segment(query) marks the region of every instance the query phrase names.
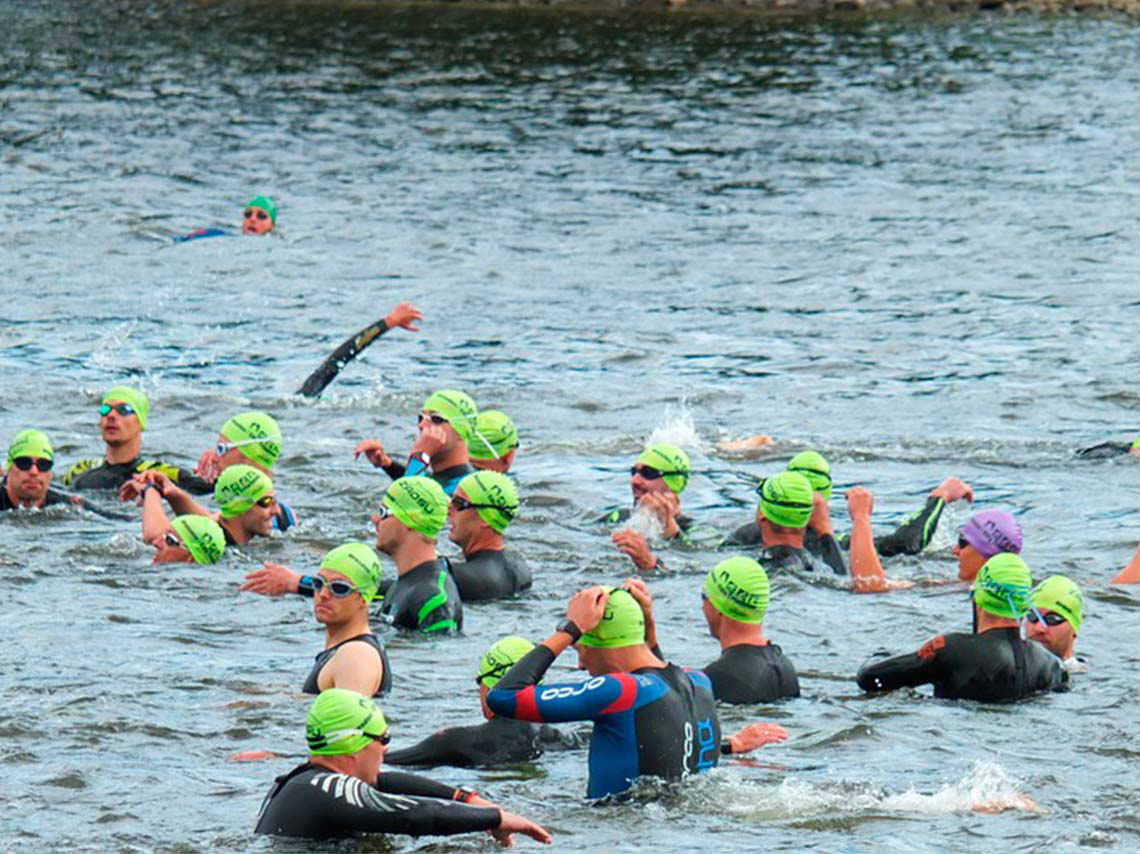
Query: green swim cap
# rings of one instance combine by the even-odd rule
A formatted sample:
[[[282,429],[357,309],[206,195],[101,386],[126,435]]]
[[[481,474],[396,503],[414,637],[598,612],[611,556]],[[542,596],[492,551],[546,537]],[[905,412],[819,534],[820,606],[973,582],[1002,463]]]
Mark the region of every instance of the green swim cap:
[[[321,692],[310,707],[306,722],[306,737],[310,753],[318,755],[346,755],[356,753],[368,746],[372,740],[369,735],[382,736],[387,732],[388,726],[380,706],[372,699],[357,692],[344,689],[330,688]]]
[[[281,432],[275,419],[263,412],[251,411],[238,414],[226,421],[220,432],[227,440],[238,445],[238,449],[242,455],[253,462],[266,468],[272,469],[281,452]],[[258,438],[266,441],[257,442]]]
[[[796,454],[789,462],[786,468],[789,471],[797,472],[804,475],[808,480],[814,491],[821,493],[826,500],[830,500],[832,495],[832,478],[830,472],[830,465],[822,455],[812,449]]]
[[[1140,449],[1140,437],[1138,437],[1130,444],[1130,450]]]
[[[226,468],[218,478],[215,484],[214,497],[220,508],[223,518],[229,519],[239,516],[251,509],[257,500],[273,492],[273,481],[260,470],[248,465],[238,464]]]
[[[200,515],[189,514],[177,516],[171,521],[171,525],[184,546],[197,564],[212,564],[221,559],[225,550],[225,537],[221,526],[211,518]]]
[[[535,645],[527,639],[517,636],[507,636],[497,641],[485,652],[479,663],[476,684],[485,685],[488,689],[493,688],[512,666],[533,649]]]
[[[408,528],[432,539],[436,537],[445,525],[449,500],[442,488],[435,480],[420,476],[400,478],[391,484],[382,499],[382,503]]]
[[[519,445],[517,429],[509,417],[499,410],[486,410],[478,413],[475,422],[475,428],[473,436],[469,443],[469,457],[480,460],[501,458]]]
[[[470,446],[476,442],[474,436],[477,408],[472,398],[463,392],[455,390],[440,390],[431,395],[422,406],[422,411],[434,411],[445,417],[461,438]]]
[[[772,477],[766,478],[759,489],[760,497],[760,512],[772,524],[792,528],[805,528],[810,518],[813,506],[813,487],[805,476],[797,472],[785,470]]]
[[[149,402],[145,394],[140,390],[126,386],[115,386],[105,392],[101,402],[106,403],[113,401],[121,401],[129,404],[134,408],[139,420],[140,428],[145,431],[147,424],[147,419],[149,408]]]
[[[54,461],[54,453],[49,440],[45,433],[34,429],[26,429],[17,433],[9,447],[7,459],[10,466],[17,457],[32,457]]]
[[[690,461],[688,456],[683,450],[676,446],[668,443],[659,443],[646,448],[637,459],[637,463],[655,468],[663,473],[663,479],[667,486],[675,493],[679,495],[686,487],[690,473]]]
[[[715,609],[723,615],[737,621],[752,624],[760,624],[764,618],[770,599],[770,583],[764,567],[754,559],[742,556],[727,558],[709,571],[704,584],[704,592]]]
[[[321,561],[319,568],[335,571],[348,577],[366,602],[371,602],[377,595],[382,575],[380,560],[372,548],[362,543],[348,543],[337,547],[328,552]]]
[[[1016,554],[1004,552],[989,558],[979,571],[974,584],[974,600],[978,607],[994,616],[1019,620],[1030,607],[1029,593],[1032,582],[1030,570],[1024,561]]]
[[[1070,624],[1075,635],[1079,633],[1083,617],[1083,597],[1079,586],[1065,575],[1053,575],[1044,580],[1031,591],[1031,603],[1037,608],[1056,612],[1062,615]]]
[[[609,594],[601,621],[591,632],[584,633],[579,641],[582,645],[597,648],[618,648],[644,643],[645,639],[644,615],[639,604],[628,591],[621,589],[612,589]]]
[[[457,485],[457,491],[462,490],[473,505],[488,505],[477,507],[477,512],[482,520],[498,533],[502,533],[514,519],[519,509],[519,498],[517,489],[512,479],[501,473],[492,471],[480,471],[465,476]]]
[[[277,218],[277,209],[272,199],[264,195],[260,195],[252,199],[247,205],[247,207],[256,207],[265,210],[270,216],[270,218],[275,226]]]

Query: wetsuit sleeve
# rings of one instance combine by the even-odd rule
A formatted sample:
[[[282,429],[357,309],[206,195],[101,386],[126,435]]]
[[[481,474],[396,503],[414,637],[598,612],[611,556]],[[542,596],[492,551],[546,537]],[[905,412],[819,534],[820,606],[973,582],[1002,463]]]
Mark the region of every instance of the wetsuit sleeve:
[[[875,538],[875,547],[880,556],[888,557],[900,554],[918,554],[928,545],[935,531],[945,504],[944,499],[930,495],[922,509],[911,515],[891,534]]]
[[[316,397],[331,383],[345,366],[376,339],[388,331],[386,321],[382,318],[350,337],[337,347],[333,352],[304,382],[298,391],[299,396]]]
[[[403,771],[382,771],[378,776],[375,788],[379,791],[387,793],[452,800],[456,791],[455,787],[440,783],[429,778]],[[386,754],[385,761],[387,761],[390,754]]]
[[[396,480],[404,476],[406,471],[406,467],[403,463],[393,460],[390,465],[382,467],[382,469],[392,480]]]
[[[62,485],[69,486],[72,481],[87,471],[101,464],[101,460],[95,459],[88,459],[75,462],[63,475],[61,479]]]
[[[939,674],[937,652],[945,646],[945,638],[940,635],[925,644],[918,652],[897,656],[865,665],[858,672],[856,680],[861,689],[868,692],[879,691],[888,691],[901,687],[911,687],[937,681]]]

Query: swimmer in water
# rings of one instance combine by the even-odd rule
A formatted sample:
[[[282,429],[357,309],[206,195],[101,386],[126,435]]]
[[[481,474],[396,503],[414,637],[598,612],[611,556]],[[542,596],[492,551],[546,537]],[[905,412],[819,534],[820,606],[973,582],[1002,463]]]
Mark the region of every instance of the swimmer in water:
[[[1020,554],[1023,543],[1023,534],[1019,523],[1011,513],[998,509],[979,511],[971,516],[960,530],[957,544],[952,550],[958,561],[958,578],[964,581],[973,581],[984,563],[990,558],[1002,552]]]
[[[17,433],[7,451],[7,471],[0,486],[0,511],[9,510],[20,507],[29,508],[40,508],[55,504],[73,502],[72,498],[52,488],[54,453],[48,437],[39,430],[27,429]]]
[[[449,538],[463,550],[464,560],[447,560],[463,602],[482,601],[512,596],[529,589],[532,583],[531,571],[522,555],[504,547],[503,533],[517,516],[520,502],[516,486],[510,478],[496,471],[479,471],[467,475],[459,482],[448,505]]]
[[[241,234],[246,235],[262,235],[270,233],[275,227],[277,222],[277,207],[271,198],[260,194],[249,201],[243,211]],[[231,232],[221,228],[212,227],[198,229],[186,235],[175,237],[174,241],[180,243],[205,238],[224,236],[233,236]]]
[[[508,473],[513,463],[520,444],[517,429],[512,420],[503,412],[496,410],[484,410],[479,412],[475,424],[475,440],[468,444],[470,463],[477,469]]]
[[[143,512],[142,517],[142,539],[156,548],[152,564],[179,563],[213,564],[219,561],[224,554],[226,542],[224,531],[217,522],[207,516],[190,514],[180,515],[168,520],[163,508],[161,494],[156,484],[148,483],[142,487]]]
[[[1053,575],[1038,584],[1031,593],[1031,600],[1034,608],[1027,613],[1029,639],[1041,644],[1060,659],[1065,670],[1070,673],[1087,671],[1087,666],[1075,656],[1074,647],[1083,619],[1083,597],[1079,586],[1065,575]]]

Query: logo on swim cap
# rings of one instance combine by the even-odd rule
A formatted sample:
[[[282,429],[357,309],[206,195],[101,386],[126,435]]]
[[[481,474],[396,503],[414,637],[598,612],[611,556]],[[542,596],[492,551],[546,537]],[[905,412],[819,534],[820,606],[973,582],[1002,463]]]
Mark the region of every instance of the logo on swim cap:
[[[621,589],[613,589],[609,593],[601,621],[592,631],[584,633],[578,642],[582,645],[597,648],[616,648],[644,643],[645,639],[644,615],[639,604],[628,591]]]
[[[974,600],[978,607],[994,616],[1019,620],[1030,607],[1029,593],[1032,580],[1029,568],[1017,554],[1001,553],[990,558],[980,569],[974,584]]]
[[[335,571],[347,577],[366,602],[371,602],[377,595],[382,575],[381,563],[378,556],[368,545],[361,543],[348,543],[337,547],[328,552],[321,561],[319,568]]]
[[[994,509],[978,512],[969,518],[961,530],[961,536],[984,557],[988,558],[1002,552],[1020,553],[1023,542],[1022,531],[1015,517],[1007,511]]]
[[[474,443],[474,433],[477,414],[477,408],[473,400],[464,392],[455,390],[440,390],[431,395],[422,406],[422,411],[436,412],[443,416],[469,447]]]
[[[405,527],[433,540],[443,528],[447,518],[448,498],[439,484],[435,480],[420,476],[400,478],[391,484],[383,497],[382,502]]]
[[[105,392],[101,402],[105,404],[117,401],[128,403],[133,407],[138,418],[141,431],[146,430],[149,407],[149,400],[142,391],[128,386],[115,386]]]
[[[33,429],[25,429],[17,433],[9,447],[7,460],[9,465],[18,457],[32,457],[54,461],[54,453],[48,437],[43,432]]]
[[[263,412],[252,411],[241,413],[228,420],[221,429],[221,435],[231,442],[238,444],[237,450],[250,461],[271,470],[281,453],[281,432],[275,419]],[[261,439],[265,441],[254,441]]]
[[[686,487],[691,470],[689,457],[683,450],[673,444],[665,443],[658,443],[645,449],[636,460],[638,464],[655,468],[662,473],[665,484],[675,493],[679,495]]]
[[[222,558],[225,548],[225,537],[221,526],[211,518],[199,515],[188,514],[175,517],[171,522],[171,526],[196,563],[201,564],[213,564]]]
[[[321,692],[311,705],[306,719],[306,737],[310,753],[320,755],[344,755],[357,753],[372,742],[368,735],[381,736],[387,732],[388,726],[380,707],[375,701],[356,692],[343,689],[331,688]]]
[[[501,458],[520,445],[516,426],[505,413],[497,410],[486,410],[478,413],[472,438],[468,443],[469,456],[473,459],[483,460]]]
[[[485,686],[489,689],[493,688],[512,666],[534,648],[534,644],[527,639],[517,636],[507,636],[495,642],[485,653],[479,663],[476,683]]]
[[[270,197],[260,195],[250,200],[246,207],[251,207],[260,208],[264,210],[268,213],[273,224],[276,225],[277,215],[277,209],[275,204]]]
[[[1031,591],[1031,603],[1038,609],[1053,611],[1060,614],[1069,622],[1075,635],[1079,633],[1083,617],[1083,596],[1078,585],[1066,576],[1060,575],[1053,575],[1044,580]]]
[[[519,496],[514,482],[504,474],[492,471],[480,471],[466,476],[458,483],[456,491],[462,491],[473,505],[482,505],[476,511],[482,520],[498,533],[502,533],[514,519],[519,509]]]
[[[760,497],[760,513],[772,524],[790,528],[805,528],[811,515],[813,504],[813,490],[811,484],[803,474],[785,470],[772,477],[766,478],[758,490]]]
[[[219,505],[223,518],[230,519],[241,515],[251,509],[259,499],[273,492],[273,484],[270,478],[258,469],[248,465],[238,464],[226,468],[217,479],[214,492],[215,500]]]
[[[770,599],[770,583],[764,567],[752,558],[737,556],[726,559],[709,571],[704,584],[704,592],[715,609],[723,615],[737,621],[750,624],[760,624],[764,618]]]
[[[785,470],[801,473],[807,478],[814,491],[821,493],[825,500],[830,500],[832,495],[832,480],[829,463],[822,455],[813,450],[807,450],[799,453],[792,457]]]

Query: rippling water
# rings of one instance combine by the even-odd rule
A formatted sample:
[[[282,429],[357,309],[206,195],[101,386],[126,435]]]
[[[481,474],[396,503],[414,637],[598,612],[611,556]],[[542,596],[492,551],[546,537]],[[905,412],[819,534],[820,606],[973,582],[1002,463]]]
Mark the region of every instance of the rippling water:
[[[534,594],[517,602],[469,606],[462,639],[391,638],[395,690],[385,704],[398,741],[479,716],[469,677],[482,650],[504,630],[545,637],[574,588],[628,572],[590,518],[597,508],[626,500],[625,467],[650,434],[683,442],[698,469],[684,497],[688,511],[728,530],[752,512],[752,482],[809,444],[832,459],[838,485],[865,484],[876,493],[876,527],[897,523],[947,473],[969,480],[983,505],[1018,511],[1035,577],[1065,571],[1086,587],[1088,611],[1078,649],[1091,666],[1072,691],[1007,707],[937,701],[918,691],[865,699],[851,677],[874,651],[914,649],[930,635],[970,624],[961,590],[931,585],[876,598],[782,577],[765,627],[800,669],[804,697],[778,706],[724,710],[731,726],[757,717],[783,722],[792,739],[683,787],[598,809],[584,803],[585,757],[566,753],[502,772],[438,771],[436,777],[474,785],[553,828],[557,850],[789,850],[1042,851],[1135,850],[1140,842],[1137,740],[1138,598],[1107,585],[1138,542],[1136,462],[1074,460],[1075,448],[1137,433],[1138,49],[1134,21],[980,15],[784,22],[733,16],[434,8],[368,10],[356,4],[0,2],[0,203],[3,207],[0,438],[28,425],[48,429],[62,463],[99,452],[94,408],[102,389],[125,378],[142,384],[153,400],[146,452],[188,463],[239,407],[267,408],[286,431],[278,487],[304,518],[299,529],[231,555],[222,567],[153,569],[135,524],[54,511],[0,519],[0,552],[9,600],[0,681],[5,850],[290,850],[249,833],[265,787],[290,762],[230,763],[230,752],[261,748],[299,756],[305,701],[295,693],[322,639],[304,601],[268,601],[236,592],[241,575],[267,558],[309,568],[330,545],[369,535],[368,513],[387,481],[350,455],[365,435],[405,450],[419,403],[437,386],[458,386],[516,418],[524,446],[516,469],[526,510],[508,534],[536,570]],[[694,592],[714,553],[671,556],[682,571],[654,582],[667,652],[697,666],[715,657]],[[404,298],[424,309],[424,331],[390,333],[348,368],[319,402],[292,393],[336,343]],[[278,235],[174,244],[169,239],[203,225],[235,226],[245,200],[264,191],[278,200]],[[948,547],[968,509],[955,506],[928,553],[887,563],[890,575],[920,579],[955,574]],[[755,457],[717,453],[716,441],[759,432],[777,437],[772,451]],[[1028,792],[1043,812],[973,813],[974,803],[1009,804]],[[448,850],[490,850],[487,837],[449,840]],[[396,849],[438,849],[439,842],[394,837]]]

